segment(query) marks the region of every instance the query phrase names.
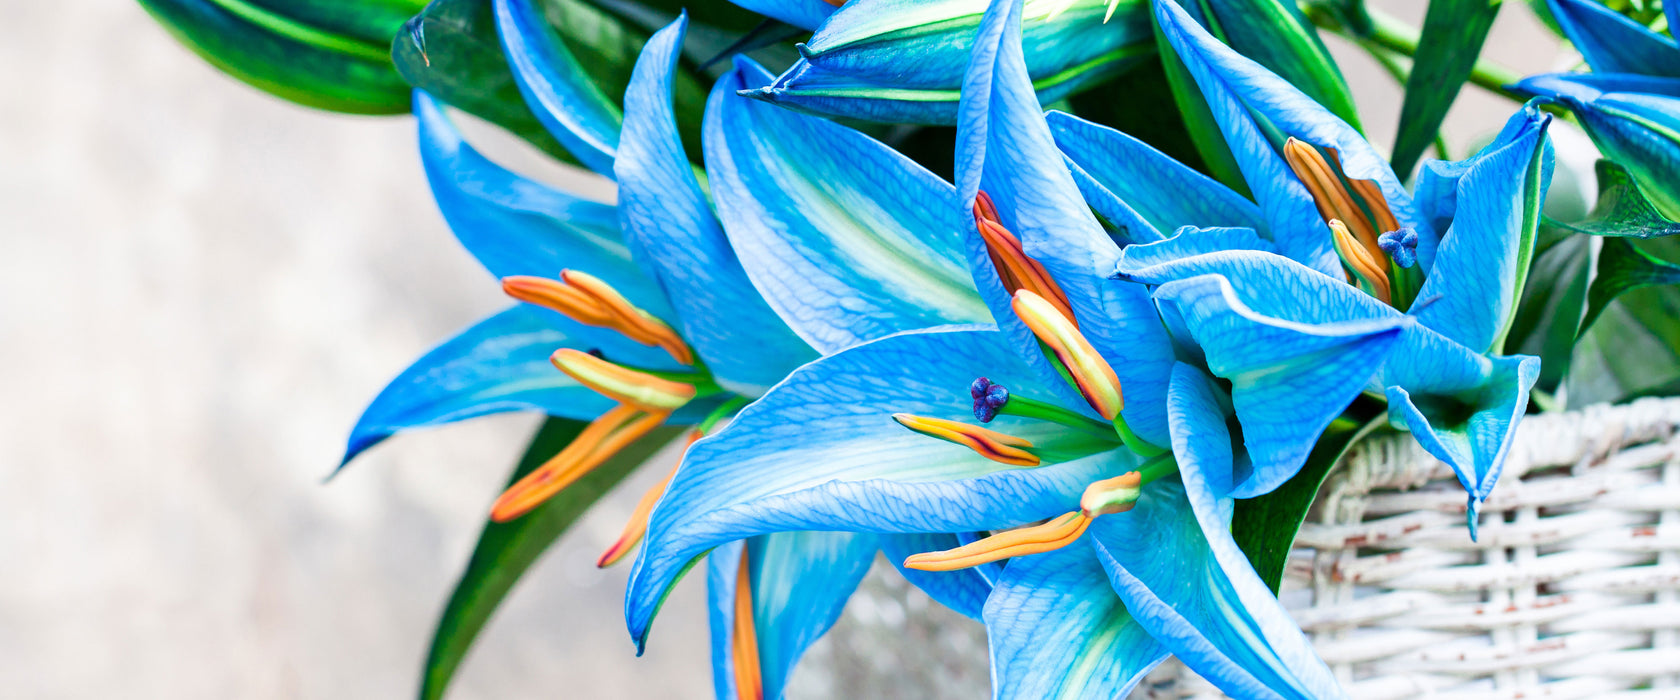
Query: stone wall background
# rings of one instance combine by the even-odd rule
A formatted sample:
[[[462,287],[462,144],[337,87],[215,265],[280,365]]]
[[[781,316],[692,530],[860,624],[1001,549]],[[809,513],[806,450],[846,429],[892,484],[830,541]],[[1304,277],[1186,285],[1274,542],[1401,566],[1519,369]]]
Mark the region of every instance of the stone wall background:
[[[535,420],[502,415],[403,437],[371,452],[329,486],[322,484],[362,406],[388,379],[429,346],[504,304],[496,287],[456,245],[432,207],[414,151],[409,120],[337,117],[281,103],[223,77],[173,42],[133,3],[120,0],[0,0],[0,225],[0,689],[18,698],[385,698],[413,696],[434,617],[469,553],[483,515]],[[701,698],[710,695],[701,585],[686,582],[666,607],[645,659],[635,659],[620,616],[625,569],[597,573],[593,558],[615,535],[641,487],[663,471],[652,469],[595,511],[536,568],[495,620],[460,674],[453,698]],[[892,581],[876,581],[797,681],[794,695],[813,697],[889,691],[869,650],[925,607],[927,601]],[[1556,42],[1514,1],[1496,26],[1490,56],[1531,72],[1561,65]],[[982,633],[970,622],[947,624],[936,642],[950,664],[930,673],[952,697],[985,687]],[[1398,105],[1390,82],[1360,57],[1345,64],[1378,144],[1391,143]],[[1456,107],[1448,135],[1460,147],[1499,125],[1511,104],[1474,92]],[[547,178],[578,178],[514,153]],[[1388,2],[1401,14],[1418,21],[1424,3]]]

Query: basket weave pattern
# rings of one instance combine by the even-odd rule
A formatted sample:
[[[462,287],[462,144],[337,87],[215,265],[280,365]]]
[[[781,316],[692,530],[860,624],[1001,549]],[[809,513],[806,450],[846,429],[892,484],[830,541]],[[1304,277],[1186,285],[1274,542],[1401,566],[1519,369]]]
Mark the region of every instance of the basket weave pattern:
[[[1282,599],[1351,695],[1362,700],[1420,697],[1486,700],[1528,698],[1680,698],[1680,437],[1680,399],[1644,399],[1630,404],[1527,417],[1520,426],[1503,475],[1483,510],[1478,541],[1471,542],[1464,522],[1465,496],[1451,471],[1404,434],[1370,438],[1356,445],[1331,474],[1294,546]],[[1151,673],[1132,698],[1215,698],[1223,696],[1175,661]]]

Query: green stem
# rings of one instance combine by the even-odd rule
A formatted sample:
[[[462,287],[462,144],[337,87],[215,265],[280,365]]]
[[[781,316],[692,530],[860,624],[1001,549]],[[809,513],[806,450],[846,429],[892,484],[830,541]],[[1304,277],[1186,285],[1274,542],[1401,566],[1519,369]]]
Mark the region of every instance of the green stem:
[[[751,400],[741,396],[734,396],[720,405],[710,413],[699,423],[695,426],[695,430],[702,435],[709,435],[719,422],[732,416],[751,402]]]
[[[1169,452],[1158,456],[1148,461],[1137,469],[1140,475],[1140,485],[1147,484],[1177,472],[1178,466],[1173,455]]]
[[[1170,455],[1170,449],[1157,446],[1144,440],[1133,432],[1122,415],[1116,415],[1113,422],[1113,431],[1120,435],[1122,440],[1134,453],[1147,458],[1157,457],[1165,454]]]

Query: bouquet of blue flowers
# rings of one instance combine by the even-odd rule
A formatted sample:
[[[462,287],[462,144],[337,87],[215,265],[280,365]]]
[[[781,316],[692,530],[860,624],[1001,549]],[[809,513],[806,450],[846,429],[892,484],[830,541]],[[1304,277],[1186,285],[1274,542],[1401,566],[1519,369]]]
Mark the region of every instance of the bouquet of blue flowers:
[[[1680,145],[1680,5],[1559,0],[1531,3],[1582,54],[1589,69],[1524,77],[1479,58],[1500,1],[1430,0],[1421,29],[1349,0],[708,0],[141,0],[160,22],[218,67],[276,96],[332,111],[415,116],[421,158],[439,209],[460,241],[518,303],[447,340],[393,379],[352,429],[343,463],[402,431],[516,409],[549,415],[498,500],[434,636],[421,697],[440,698],[471,643],[515,581],[581,514],[664,444],[687,441],[680,462],[646,495],[598,566],[631,565],[625,623],[639,649],[671,587],[699,563],[706,571],[718,698],[780,698],[799,656],[830,628],[879,553],[934,601],[985,623],[995,698],[1122,697],[1170,654],[1233,698],[1334,698],[1348,695],[1276,597],[1285,557],[1321,483],[1348,446],[1376,431],[1403,431],[1455,473],[1464,490],[1464,538],[1472,539],[1525,414],[1680,391]],[[614,205],[538,183],[480,155],[455,126],[449,110],[476,115],[556,157],[617,182]],[[1391,69],[1404,94],[1393,148],[1374,146],[1321,32],[1347,38]],[[1588,215],[1557,221],[1543,208],[1555,166],[1548,130],[1559,120],[1580,125],[1600,151],[1598,203]],[[1450,159],[1439,130],[1466,82],[1510,99],[1511,114],[1481,150]]]

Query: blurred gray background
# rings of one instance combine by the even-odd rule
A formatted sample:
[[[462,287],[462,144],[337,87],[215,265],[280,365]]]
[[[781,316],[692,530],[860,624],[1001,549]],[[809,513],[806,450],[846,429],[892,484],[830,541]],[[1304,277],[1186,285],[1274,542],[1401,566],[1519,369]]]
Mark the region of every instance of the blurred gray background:
[[[484,514],[536,419],[504,415],[402,437],[370,452],[331,485],[322,484],[363,404],[424,349],[505,304],[496,286],[454,242],[431,203],[414,151],[411,120],[337,117],[282,103],[224,77],[178,46],[134,4],[120,0],[0,1],[0,212],[0,562],[0,696],[24,698],[393,698],[413,696],[433,621],[471,549]],[[551,551],[496,618],[457,679],[455,698],[702,698],[710,695],[702,590],[695,576],[666,605],[646,657],[635,658],[620,615],[625,568],[597,572],[593,559],[613,539],[643,485],[664,471],[649,468]],[[1520,2],[1511,2],[1496,26],[1488,55],[1526,73],[1571,65]],[[1392,143],[1398,90],[1362,56],[1336,44],[1376,143]],[[1447,134],[1457,148],[1497,128],[1514,105],[1471,88],[1455,109]],[[902,625],[905,609],[888,598],[849,609],[843,640],[869,638],[856,629]],[[798,681],[798,695],[847,695],[817,662]],[[973,627],[948,644],[983,664]],[[1420,22],[1424,3],[1387,2],[1397,14]],[[536,168],[544,178],[578,180],[554,168]],[[1557,196],[1583,196],[1566,185]]]

